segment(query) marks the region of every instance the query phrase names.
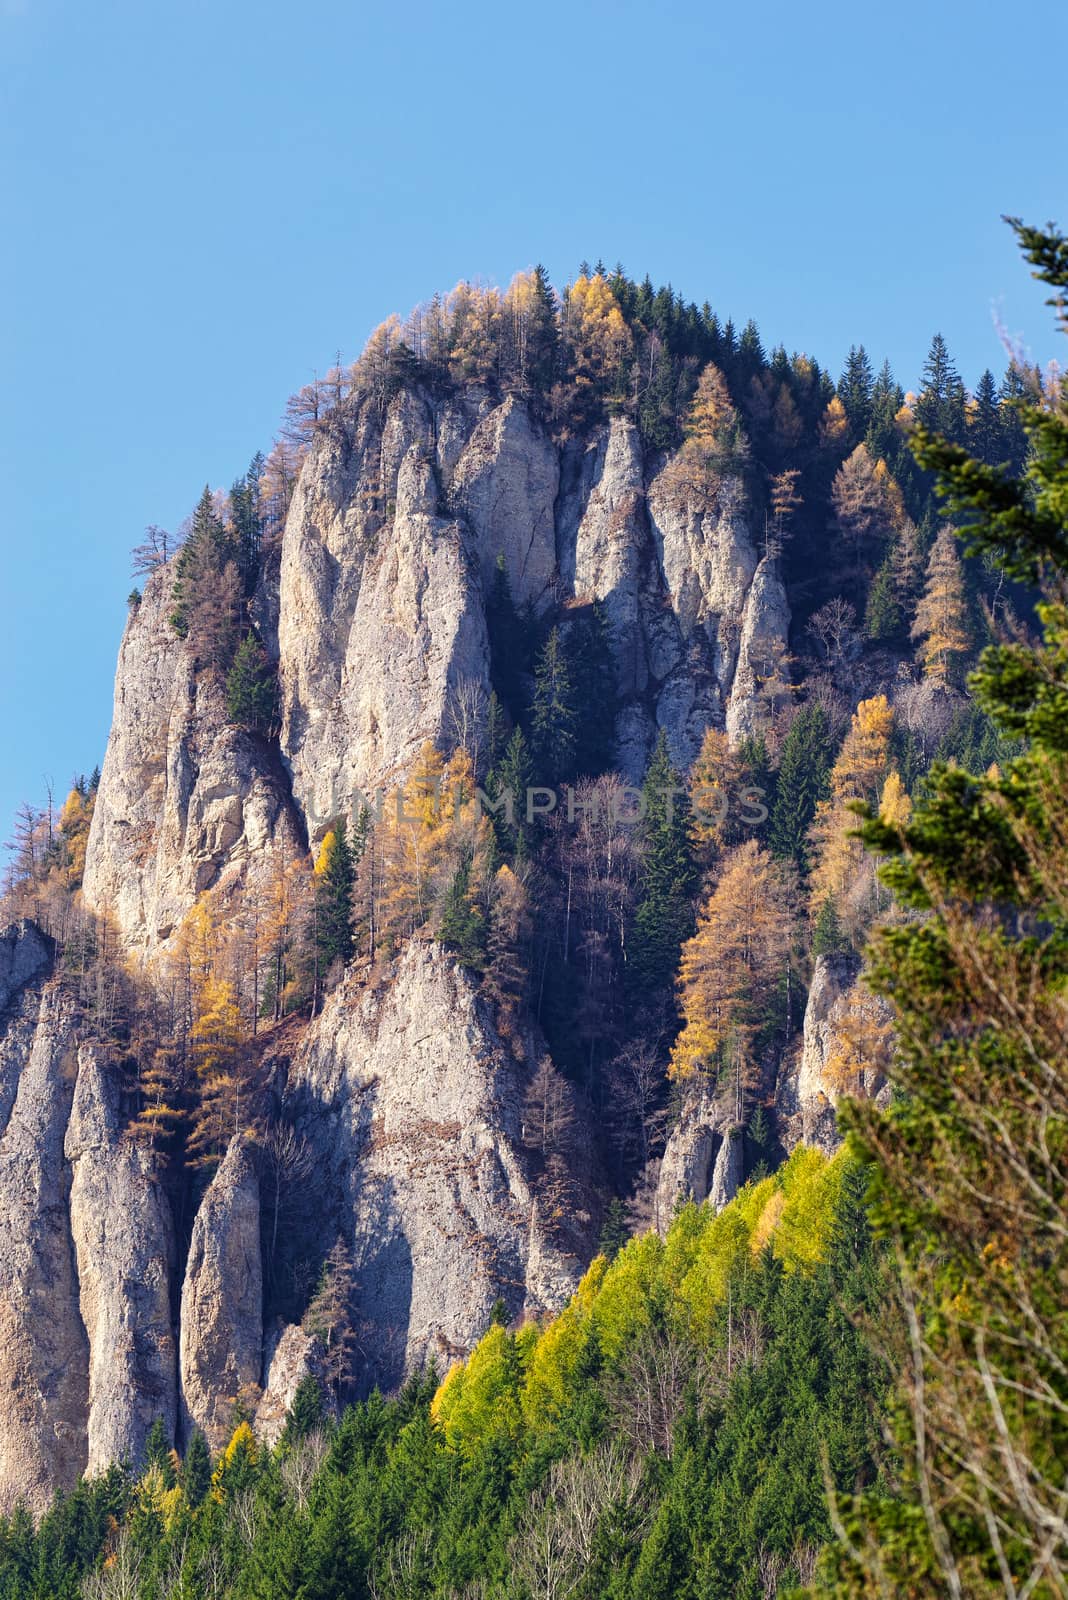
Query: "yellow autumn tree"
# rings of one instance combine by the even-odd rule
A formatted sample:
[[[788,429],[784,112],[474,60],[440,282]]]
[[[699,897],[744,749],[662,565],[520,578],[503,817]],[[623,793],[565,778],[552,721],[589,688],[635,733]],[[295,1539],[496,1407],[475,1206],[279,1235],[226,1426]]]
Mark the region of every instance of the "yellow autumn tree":
[[[589,276],[581,274],[566,292],[564,302],[564,334],[569,350],[573,385],[577,391],[574,403],[580,411],[585,403],[584,395],[604,396],[622,392],[627,362],[633,350],[633,339],[607,279],[599,272]]]
[[[773,1020],[778,989],[789,962],[793,927],[790,887],[783,866],[751,838],[727,855],[715,887],[701,911],[695,935],[683,946],[679,983],[684,1025],[671,1054],[670,1076],[684,1080],[702,1071],[714,1079],[736,1124],[743,1123],[746,1098],[756,1071],[754,1044],[763,1028]]]
[[[487,383],[497,374],[501,349],[502,327],[502,306],[499,290],[460,282],[447,298],[445,305],[450,372],[457,381]]]
[[[820,441],[822,446],[830,452],[841,452],[847,447],[849,438],[849,422],[843,403],[835,394],[826,405],[820,425]]]
[[[910,636],[919,642],[919,653],[927,679],[943,688],[948,688],[958,675],[960,661],[970,649],[962,565],[952,527],[946,526],[941,529],[932,547],[928,561],[925,588],[918,605]]]
[[[732,749],[726,732],[710,727],[706,732],[690,775],[689,790],[692,838],[699,860],[708,865],[733,838],[737,831],[740,809],[737,796],[746,776],[745,766],[737,751]]]
[[[830,797],[818,804],[810,835],[813,847],[814,864],[810,884],[811,905],[814,917],[829,899],[845,923],[856,926],[846,914],[846,901],[871,862],[859,841],[853,836],[859,821],[851,807],[858,802],[877,806],[890,770],[890,740],[893,728],[893,710],[884,694],[860,702],[830,776]]]

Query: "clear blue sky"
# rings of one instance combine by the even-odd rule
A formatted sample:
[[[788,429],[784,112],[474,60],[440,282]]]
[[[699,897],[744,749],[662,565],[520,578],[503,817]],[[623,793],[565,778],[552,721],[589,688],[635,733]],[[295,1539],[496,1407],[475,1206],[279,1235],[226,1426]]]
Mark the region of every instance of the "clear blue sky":
[[[650,275],[740,321],[755,315],[766,342],[808,351],[836,371],[852,341],[913,382],[933,330],[942,329],[967,381],[1003,364],[991,307],[1042,356],[1052,352],[1047,319],[999,214],[1068,223],[1065,94],[1068,9],[1051,1],[927,0],[868,7],[840,0],[635,3],[508,5],[257,0],[0,0],[0,405],[0,741],[0,833],[7,834],[16,804],[103,758],[129,577],[128,552],[149,521],[176,527],[206,481],[225,486],[272,437],[287,395],[340,350],[351,360],[375,323],[467,275],[501,282],[540,259],[561,284],[584,256]]]

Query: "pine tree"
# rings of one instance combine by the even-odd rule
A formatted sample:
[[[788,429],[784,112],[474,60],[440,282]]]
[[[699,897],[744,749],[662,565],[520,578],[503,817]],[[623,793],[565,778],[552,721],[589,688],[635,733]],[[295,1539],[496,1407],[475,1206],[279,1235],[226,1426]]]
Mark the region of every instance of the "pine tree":
[[[837,386],[837,392],[847,415],[853,440],[859,442],[865,438],[871,419],[874,381],[871,364],[863,345],[851,346],[844,370]]]
[[[944,689],[956,680],[959,670],[959,658],[965,656],[970,648],[962,566],[957,550],[953,529],[947,525],[939,533],[932,548],[927,567],[927,579],[911,631],[912,638],[920,642],[920,654],[926,677]]]
[[[771,810],[768,838],[773,854],[784,860],[792,860],[801,871],[806,871],[810,860],[808,835],[819,803],[827,797],[833,750],[826,714],[818,703],[802,707],[794,719],[783,743],[774,804]]]
[[[607,610],[602,601],[596,600],[587,615],[571,623],[566,634],[566,650],[575,706],[575,770],[580,775],[598,776],[611,768],[615,758],[616,675]]]
[[[838,1511],[848,1535],[829,1555],[819,1592],[839,1597],[905,1593],[919,1597],[1054,1594],[1063,1589],[1068,1547],[1064,1516],[1065,1372],[1068,1361],[1068,1236],[1064,1224],[1068,1090],[1065,883],[1068,879],[1068,721],[1064,685],[1068,646],[1068,420],[1063,401],[1037,401],[1020,412],[1032,453],[1025,478],[1012,479],[922,427],[912,438],[919,465],[937,476],[940,493],[971,549],[999,552],[1009,575],[1044,586],[1041,643],[1017,642],[988,648],[971,683],[981,706],[1006,736],[1026,738],[1026,748],[1005,773],[978,778],[955,766],[934,770],[925,799],[903,830],[874,818],[864,827],[868,845],[890,860],[883,873],[908,912],[874,941],[869,982],[891,1004],[897,1024],[897,1047],[888,1069],[897,1094],[890,1112],[859,1100],[846,1113],[853,1145],[868,1166],[871,1212],[879,1231],[892,1239],[901,1282],[895,1441],[902,1481],[897,1499],[873,1491]],[[1068,238],[1012,222],[1025,253],[1056,296],[1068,291]]]
[[[210,1452],[203,1434],[197,1428],[192,1435],[182,1464],[181,1485],[185,1497],[189,1505],[194,1508],[202,1503],[210,1488],[212,1472]]]
[[[913,409],[916,421],[924,427],[956,442],[962,441],[966,431],[966,399],[963,384],[952,361],[945,341],[941,334],[936,334],[933,339],[922,372],[922,387]]]
[[[314,881],[314,938],[320,974],[325,975],[336,962],[346,963],[351,959],[354,948],[353,923],[353,893],[356,864],[348,837],[345,819],[341,817],[323,839],[316,862]]]
[[[539,782],[558,789],[573,776],[578,755],[577,741],[578,719],[575,693],[568,656],[559,629],[554,627],[539,654],[535,669],[534,690],[531,711],[531,756]]]
[[[236,653],[233,665],[227,677],[227,705],[229,721],[259,735],[269,735],[277,724],[277,685],[274,671],[266,652],[253,632],[249,630]]]
[[[682,944],[692,930],[693,917],[690,899],[696,879],[690,839],[690,818],[685,789],[671,761],[666,738],[662,730],[648,765],[642,787],[643,820],[641,825],[642,861],[639,897],[630,944],[628,967],[631,982],[641,999],[652,1004],[669,995]]]
[[[892,552],[886,558],[876,573],[868,593],[864,617],[864,632],[866,637],[874,642],[883,642],[897,638],[902,629],[902,618],[895,575],[895,566]]]
[[[280,1445],[283,1451],[289,1450],[307,1436],[323,1426],[326,1420],[326,1411],[322,1389],[319,1380],[311,1373],[306,1373],[297,1386],[280,1439]]]
[[[974,457],[986,465],[995,466],[1004,459],[1004,445],[997,383],[992,372],[988,368],[981,376],[975,392],[974,402],[970,410],[967,438],[968,449]]]

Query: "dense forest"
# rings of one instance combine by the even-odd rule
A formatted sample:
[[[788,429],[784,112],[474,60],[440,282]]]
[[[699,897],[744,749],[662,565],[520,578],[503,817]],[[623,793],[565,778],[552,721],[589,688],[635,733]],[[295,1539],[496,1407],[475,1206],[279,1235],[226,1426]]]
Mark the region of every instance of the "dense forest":
[[[247,1127],[287,1221],[267,1299],[321,1332],[333,1360],[329,1385],[305,1384],[274,1450],[257,1441],[237,1400],[231,1442],[215,1461],[197,1435],[181,1457],[160,1428],[147,1455],[59,1499],[38,1530],[21,1511],[0,1528],[0,1596],[665,1596],[1064,1594],[1066,1531],[1066,1076],[1068,428],[1063,380],[1016,362],[967,389],[937,336],[914,393],[855,347],[839,380],[674,295],[597,265],[556,296],[539,268],[502,293],[466,286],[376,330],[359,361],[294,395],[280,440],[224,496],[206,490],[178,539],[150,529],[136,564],[174,577],[171,624],[234,724],[271,753],[279,733],[275,670],[255,620],[309,442],[408,386],[517,395],[561,444],[599,419],[624,414],[697,496],[737,480],[785,574],[793,616],[790,651],[762,665],[760,731],[733,745],[712,727],[690,771],[677,771],[663,736],[651,753],[632,827],[611,733],[614,687],[603,607],[570,594],[539,615],[516,605],[502,564],[487,600],[492,689],[457,692],[449,748],[429,744],[390,804],[341,817],[237,899],[204,893],[150,971],[128,969],[107,918],[89,916],[78,893],[99,775],[76,781],[61,808],[24,809],[14,844],[4,909],[33,918],[55,938],[62,977],[121,1080],[130,1137],[145,1145],[185,1218],[238,1126]],[[360,1392],[345,1252],[301,1260],[300,1151],[280,1121],[272,1065],[286,1032],[353,971],[373,988],[411,940],[436,940],[472,973],[505,1041],[536,1027],[547,1048],[528,1088],[523,1126],[541,1203],[563,1228],[578,1209],[594,1216],[602,1248],[567,1310],[547,1324],[494,1322],[464,1364],[415,1377],[399,1395]],[[894,1086],[888,1110],[860,1098],[842,1113],[850,1148],[830,1161],[802,1146],[784,1163],[773,1087],[799,1035],[803,989],[819,955],[861,953],[894,1026],[860,1001],[835,1069],[844,1094],[874,1067]],[[648,1231],[651,1183],[668,1128],[695,1089],[725,1105],[743,1142],[745,1188],[724,1210],[684,1205],[664,1238]],[[1016,227],[1025,253],[1063,311],[1068,249],[1062,236]],[[583,799],[578,827],[528,810],[534,784],[567,785]]]

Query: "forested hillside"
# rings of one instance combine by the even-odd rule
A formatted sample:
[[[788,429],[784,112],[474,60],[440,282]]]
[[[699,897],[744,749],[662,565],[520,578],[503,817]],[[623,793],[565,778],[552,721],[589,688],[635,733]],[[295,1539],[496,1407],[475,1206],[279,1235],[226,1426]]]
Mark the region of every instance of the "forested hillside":
[[[0,1596],[57,1596],[768,1597],[783,1593],[1061,1595],[1065,1554],[1065,841],[1066,437],[1064,380],[1016,360],[966,386],[939,336],[911,391],[856,345],[839,379],[664,289],[586,265],[560,295],[538,267],[501,292],[466,284],[374,332],[361,358],[293,396],[280,437],[226,493],[205,488],[184,528],[140,544],[104,768],[20,818],[5,889],[0,969],[0,1195],[12,1222],[1,1251]],[[1064,292],[1065,240],[1016,226],[1037,275]]]

